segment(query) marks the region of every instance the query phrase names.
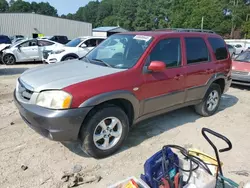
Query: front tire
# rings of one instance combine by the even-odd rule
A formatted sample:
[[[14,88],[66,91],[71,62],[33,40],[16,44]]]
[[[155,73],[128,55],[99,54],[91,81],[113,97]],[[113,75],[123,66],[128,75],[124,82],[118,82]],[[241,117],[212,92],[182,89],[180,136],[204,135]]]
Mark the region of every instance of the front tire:
[[[2,62],[7,65],[14,65],[16,62],[15,56],[11,54],[5,54],[2,59]]]
[[[68,56],[62,59],[64,60],[61,61],[66,61],[74,59],[77,59],[77,57],[72,56]]]
[[[195,106],[195,111],[200,115],[206,117],[213,115],[218,109],[220,104],[221,98],[221,89],[219,85],[214,83],[209,87],[209,88],[203,99],[203,101],[199,104]]]
[[[105,106],[96,111],[91,113],[88,117],[80,132],[80,138],[82,142],[82,147],[83,151],[92,157],[99,159],[107,157],[115,153],[121,147],[125,140],[128,134],[129,130],[129,121],[127,116],[122,109],[118,107],[113,105],[108,105],[110,106]]]

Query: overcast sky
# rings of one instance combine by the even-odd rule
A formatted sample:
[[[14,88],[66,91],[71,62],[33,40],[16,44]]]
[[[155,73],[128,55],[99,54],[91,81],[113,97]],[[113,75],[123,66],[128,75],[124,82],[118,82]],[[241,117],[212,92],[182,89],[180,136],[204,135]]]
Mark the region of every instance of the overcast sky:
[[[87,3],[92,0],[26,0],[24,1],[33,2],[31,1],[40,2],[48,2],[58,10],[58,14],[60,15],[62,14],[75,13],[78,9],[78,8],[87,4]]]

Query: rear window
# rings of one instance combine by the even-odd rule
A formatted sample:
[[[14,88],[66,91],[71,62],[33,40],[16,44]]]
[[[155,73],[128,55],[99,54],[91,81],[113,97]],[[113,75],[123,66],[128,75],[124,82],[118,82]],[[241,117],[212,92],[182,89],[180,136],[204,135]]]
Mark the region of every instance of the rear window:
[[[187,37],[189,38],[185,38],[186,47],[187,59],[187,64],[200,63],[204,62],[208,62],[209,60],[209,54],[205,41],[201,38]]]
[[[226,50],[226,45],[224,41],[225,40],[223,40],[219,38],[215,38],[209,37],[208,40],[213,49],[213,51],[215,54],[217,60],[220,60],[227,59],[228,55],[227,48]]]
[[[9,37],[5,36],[1,35],[3,36],[0,36],[0,45],[2,43],[11,44],[11,41]]]

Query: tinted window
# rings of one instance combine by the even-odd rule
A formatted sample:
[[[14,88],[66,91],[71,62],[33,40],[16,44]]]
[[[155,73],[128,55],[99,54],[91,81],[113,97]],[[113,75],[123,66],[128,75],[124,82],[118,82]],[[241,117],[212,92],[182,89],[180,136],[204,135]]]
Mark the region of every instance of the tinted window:
[[[54,44],[54,43],[47,41],[43,40],[39,40],[38,43],[39,46],[49,46]]]
[[[209,55],[207,47],[205,41],[201,38],[185,38],[186,47],[187,59],[187,63],[190,64],[194,63],[205,62],[209,61]]]
[[[243,46],[239,44],[236,44],[235,47],[237,48],[241,48]]]
[[[228,49],[233,49],[233,46],[229,45],[227,45]]]
[[[66,46],[71,47],[75,47],[79,45],[84,39],[80,38],[76,38],[72,40],[67,43]]]
[[[220,60],[227,59],[228,55],[228,53],[226,47],[226,46],[223,40],[219,38],[208,38],[208,40],[213,49],[213,51],[215,54],[217,60]],[[229,48],[232,48],[232,46],[228,45]]]
[[[36,46],[37,45],[35,41],[27,41],[23,43],[18,46],[23,47]]]
[[[93,47],[97,46],[97,39],[91,39],[87,40],[83,43],[85,43],[87,47]]]
[[[160,41],[154,48],[150,55],[150,62],[153,61],[161,61],[165,63],[167,67],[176,67],[181,65],[181,52],[180,39],[178,38],[171,38],[169,39],[165,39]]]

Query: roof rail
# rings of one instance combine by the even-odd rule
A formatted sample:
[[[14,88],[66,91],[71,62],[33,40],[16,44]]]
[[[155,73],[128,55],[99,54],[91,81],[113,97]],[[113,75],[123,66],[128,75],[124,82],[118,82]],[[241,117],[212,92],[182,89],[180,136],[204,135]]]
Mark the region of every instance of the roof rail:
[[[157,29],[153,31],[169,31],[184,32],[199,32],[212,33],[216,33],[212,30],[202,29],[197,29],[183,28],[165,28],[161,29]]]

